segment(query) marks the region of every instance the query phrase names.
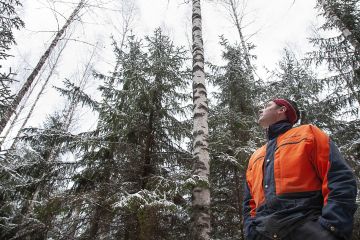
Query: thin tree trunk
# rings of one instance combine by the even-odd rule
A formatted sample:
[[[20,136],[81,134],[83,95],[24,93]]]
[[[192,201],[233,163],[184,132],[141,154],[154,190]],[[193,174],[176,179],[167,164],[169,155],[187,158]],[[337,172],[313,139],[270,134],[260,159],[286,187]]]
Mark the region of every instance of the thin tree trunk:
[[[240,176],[244,176],[242,177],[245,178],[243,171],[239,176],[240,171],[236,165],[234,168],[234,179],[236,187],[235,191],[236,195],[236,206],[238,215],[241,225],[239,229],[240,235],[241,236],[243,236],[243,222],[242,205],[243,195],[241,190],[242,190],[241,186],[243,186],[242,181],[242,179],[240,179]]]
[[[81,0],[61,29],[57,33],[51,44],[42,56],[34,69],[14,99],[12,103],[8,109],[4,114],[0,121],[0,133],[3,131],[6,125],[20,103],[26,93],[29,89],[33,81],[36,77],[48,58],[55,47],[67,29],[69,25],[73,22],[75,18],[85,3],[85,0]]]
[[[104,170],[99,172],[99,178],[103,180],[96,184],[101,185],[100,190],[93,193],[98,194],[94,198],[95,207],[91,218],[89,222],[89,227],[86,232],[85,236],[89,239],[102,239],[101,233],[110,233],[110,221],[106,222],[111,216],[112,207],[110,206],[108,201],[111,190],[109,186],[111,185],[112,168],[115,164],[114,159],[114,148],[111,146],[107,154],[105,154],[106,158],[101,159],[104,165],[105,164]],[[115,144],[111,145],[115,147]]]
[[[234,0],[228,0],[228,4],[230,5],[231,9],[231,13],[233,20],[238,32],[241,45],[243,49],[247,72],[252,80],[253,79],[254,79],[252,72],[252,68],[251,64],[250,59],[248,48],[246,44],[246,42],[243,35],[242,30],[241,24],[237,10],[237,6]]]
[[[40,182],[36,187],[26,210],[25,217],[26,218],[27,218],[32,214],[35,202],[36,202],[38,197],[39,197],[40,191],[44,190],[45,184],[45,179],[48,172],[44,172],[41,177]],[[65,115],[64,124],[63,122],[62,128],[61,130],[65,132],[68,131],[73,118],[74,113],[78,99],[75,92],[71,99],[69,107],[64,115]],[[61,148],[62,144],[58,145],[54,145],[50,150],[49,154],[45,160],[45,162],[49,163],[53,161],[59,155]],[[82,77],[80,81],[80,88],[82,89],[84,86],[87,80],[86,75],[90,68],[91,61],[95,54],[95,51],[96,47],[95,47],[90,59],[88,63],[87,64]]]
[[[206,240],[210,239],[210,233],[211,229],[210,222],[210,193],[208,176],[209,178],[209,170],[208,129],[208,107],[207,94],[205,84],[204,61],[204,55],[202,35],[201,12],[200,0],[192,0],[192,24],[193,46],[193,102],[194,106],[193,115],[193,156],[194,160],[193,171],[193,178],[198,180],[192,191],[192,239],[197,240]]]
[[[239,3],[237,0],[226,0],[224,4],[228,6],[226,7],[229,12],[229,13],[238,32],[239,37],[241,46],[243,50],[244,60],[245,58],[246,73],[254,88],[255,89],[257,88],[254,76],[256,73],[253,68],[250,59],[249,49],[248,49],[244,36],[242,32],[241,19],[243,16],[238,13]],[[257,113],[254,108],[253,113],[253,117],[257,117],[258,113]]]
[[[342,33],[344,37],[348,40],[358,53],[360,50],[360,39],[356,38],[354,34],[355,29],[353,29],[344,22],[341,18],[341,17],[336,10],[332,8],[331,4],[328,4],[329,0],[317,0],[320,5],[324,10],[326,15],[335,23]]]
[[[134,8],[134,2],[133,2],[129,4],[132,4],[130,8],[131,9],[126,12],[123,12],[122,18],[123,22],[122,31],[122,35],[120,45],[119,49],[118,47],[119,52],[119,56],[117,56],[116,62],[113,73],[110,80],[110,85],[112,85],[114,81],[117,76],[117,72],[121,62],[121,55],[122,51],[125,41],[125,39],[130,27],[133,15]]]
[[[15,125],[18,120],[18,119],[26,105],[27,100],[28,100],[32,93],[35,88],[40,81],[41,77],[43,73],[43,71],[42,71],[39,76],[38,80],[37,80],[32,88],[31,87],[26,98],[24,102],[20,107],[17,113],[15,111],[15,116],[13,120],[11,121],[10,125],[6,131],[5,132],[3,136],[0,141],[0,147],[3,145],[8,135]]]
[[[145,145],[144,154],[144,158],[143,162],[144,162],[143,170],[141,180],[141,187],[142,189],[146,189],[149,178],[151,176],[152,172],[151,152],[152,147],[154,143],[154,132],[153,128],[154,116],[154,110],[151,110],[150,114],[149,115],[148,130],[148,134],[146,138]]]
[[[68,131],[73,119],[76,107],[77,107],[77,103],[79,102],[79,97],[75,95],[77,91],[75,91],[70,102],[69,107],[65,114],[65,119],[62,131]],[[79,86],[80,86],[79,90],[82,90],[84,87],[87,81],[86,75],[90,68],[91,61],[95,54],[95,47],[92,54],[90,59],[88,63],[87,64],[80,82]]]
[[[64,50],[68,41],[67,39],[65,43],[63,46],[60,50],[55,60],[45,81],[40,90],[27,115],[15,137],[10,149],[14,149],[14,148],[18,141],[18,139],[22,129],[24,128],[31,116],[40,98],[48,84],[50,79],[52,76],[56,68],[58,62],[61,56],[62,51]]]

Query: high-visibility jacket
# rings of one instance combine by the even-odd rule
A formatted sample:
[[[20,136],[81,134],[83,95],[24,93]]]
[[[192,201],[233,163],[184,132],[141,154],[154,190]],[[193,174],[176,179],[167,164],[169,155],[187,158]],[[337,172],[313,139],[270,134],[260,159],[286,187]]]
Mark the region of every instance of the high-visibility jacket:
[[[249,161],[246,176],[243,207],[244,221],[244,231],[247,239],[256,239],[260,235],[272,239],[285,239],[293,231],[307,221],[316,221],[322,230],[327,229],[329,233],[342,239],[350,239],[353,225],[353,215],[356,209],[355,201],[357,190],[353,172],[344,160],[335,145],[323,131],[312,125],[303,125],[293,128],[290,123],[282,121],[269,127],[268,132],[269,142],[254,152]]]

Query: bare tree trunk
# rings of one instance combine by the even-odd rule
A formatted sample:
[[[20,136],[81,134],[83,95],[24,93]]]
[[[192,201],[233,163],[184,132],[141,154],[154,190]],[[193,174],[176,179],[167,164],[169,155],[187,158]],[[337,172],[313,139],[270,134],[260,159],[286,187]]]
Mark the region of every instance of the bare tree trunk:
[[[243,54],[245,61],[245,65],[246,73],[254,88],[256,88],[256,84],[254,76],[256,75],[255,69],[253,67],[250,60],[250,56],[248,47],[246,43],[245,38],[242,31],[243,27],[242,26],[242,20],[244,16],[244,10],[247,6],[242,6],[242,10],[240,11],[239,12],[240,5],[239,0],[227,0],[223,2],[223,3],[229,14],[238,32],[240,42]],[[258,113],[254,110],[253,112],[253,116],[257,118]],[[246,1],[247,0],[243,1],[243,5],[246,5]]]
[[[25,215],[25,219],[29,217],[32,213],[35,205],[34,205],[38,198],[41,190],[42,191],[44,189],[45,185],[45,179],[48,172],[45,171],[42,175],[40,181],[40,182],[36,187],[29,203],[28,203]],[[68,131],[73,118],[74,112],[78,101],[78,97],[75,92],[71,99],[70,104],[65,114],[64,113],[65,117],[64,122],[61,130],[65,132]],[[45,162],[49,163],[53,161],[59,154],[62,145],[61,144],[59,145],[55,145],[50,149],[50,153],[49,154],[45,160]],[[86,76],[90,68],[91,64],[91,62],[95,54],[95,52],[96,46],[93,51],[90,59],[86,66],[86,67],[80,81],[80,89],[84,88],[85,85],[87,81],[87,77]]]
[[[64,45],[63,45],[58,54],[54,62],[51,67],[50,71],[44,83],[30,109],[27,115],[15,137],[10,149],[14,149],[15,145],[17,144],[19,135],[20,135],[21,131],[25,126],[30,118],[40,98],[48,84],[50,79],[52,76],[57,66],[57,64],[60,58],[62,53],[65,48],[68,41],[67,39]]]
[[[240,179],[240,176],[243,176],[243,178],[245,178],[244,173],[239,170],[237,166],[235,166],[234,169],[234,179],[236,187],[235,191],[236,193],[236,205],[237,211],[240,221],[241,226],[239,227],[240,235],[243,236],[243,222],[242,205],[243,198],[242,189],[243,183],[243,179]],[[240,172],[240,175],[239,174]]]
[[[61,29],[57,33],[51,44],[42,56],[34,69],[14,99],[11,105],[8,109],[4,114],[0,121],[0,132],[3,131],[7,123],[18,106],[26,93],[29,89],[33,81],[36,77],[48,58],[55,47],[67,29],[70,24],[72,23],[79,12],[85,4],[85,0],[81,0],[77,6],[74,10]]]
[[[341,18],[336,10],[329,4],[329,0],[317,0],[320,5],[324,10],[326,15],[335,23],[342,33],[344,37],[348,40],[358,53],[360,50],[360,39],[356,38],[354,34],[355,29],[353,29],[344,22]]]
[[[69,107],[65,115],[65,120],[63,129],[64,131],[68,131],[71,123],[73,119],[74,114],[78,101],[79,103],[79,98],[80,97],[76,96],[76,92],[75,92],[71,99]],[[82,90],[85,86],[87,82],[88,78],[87,75],[88,75],[91,68],[91,63],[95,55],[97,47],[97,45],[96,45],[93,50],[92,54],[87,64],[86,65],[85,69],[79,83],[79,90]]]
[[[252,69],[253,70],[251,65],[249,53],[247,45],[242,32],[241,22],[241,18],[244,16],[239,16],[238,9],[239,5],[238,1],[234,0],[227,0],[228,2],[226,3],[230,5],[230,14],[231,16],[235,26],[238,32],[241,45],[243,49],[246,66],[247,72],[251,78],[252,79],[254,78],[252,73]]]
[[[119,56],[117,56],[116,63],[114,69],[114,71],[110,80],[110,85],[112,85],[114,81],[117,76],[117,71],[120,65],[121,61],[121,54],[127,33],[129,32],[131,23],[133,19],[133,15],[135,8],[134,2],[132,1],[128,4],[131,4],[128,10],[122,12],[122,18],[123,22],[122,27],[122,35],[120,45],[118,48],[119,52]],[[124,1],[123,2],[124,5],[126,0]]]
[[[37,80],[32,88],[31,87],[26,98],[22,105],[21,104],[19,109],[17,113],[15,111],[15,116],[13,120],[11,121],[10,125],[6,131],[5,132],[2,138],[0,138],[0,147],[3,145],[6,139],[18,120],[18,119],[26,105],[27,100],[28,100],[32,93],[35,88],[40,81],[42,75],[44,71],[42,71],[39,76],[38,80]]]
[[[194,106],[193,115],[193,155],[194,159],[193,172],[193,178],[198,180],[192,191],[192,239],[197,240],[206,240],[210,239],[210,233],[211,229],[210,220],[210,204],[209,171],[208,130],[208,107],[207,94],[205,84],[204,61],[204,55],[202,35],[201,12],[200,0],[192,0],[192,24],[193,46],[193,102]]]

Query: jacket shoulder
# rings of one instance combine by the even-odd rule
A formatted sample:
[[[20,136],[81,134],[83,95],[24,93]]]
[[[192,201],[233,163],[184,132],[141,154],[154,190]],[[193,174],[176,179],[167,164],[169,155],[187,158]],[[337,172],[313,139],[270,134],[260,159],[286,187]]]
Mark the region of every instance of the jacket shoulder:
[[[265,156],[266,150],[266,144],[256,150],[252,155],[250,158],[249,162],[249,166],[253,164],[252,163],[259,159],[260,158]]]
[[[316,129],[316,126],[315,126],[311,124],[307,124],[303,125],[300,125],[291,129],[292,131],[303,132],[312,132],[312,129],[315,127]]]
[[[327,134],[323,131],[314,125],[310,124],[304,124],[306,125],[301,125],[293,128],[286,133],[289,134],[296,134],[294,133],[301,134],[311,134],[317,136],[327,136]]]

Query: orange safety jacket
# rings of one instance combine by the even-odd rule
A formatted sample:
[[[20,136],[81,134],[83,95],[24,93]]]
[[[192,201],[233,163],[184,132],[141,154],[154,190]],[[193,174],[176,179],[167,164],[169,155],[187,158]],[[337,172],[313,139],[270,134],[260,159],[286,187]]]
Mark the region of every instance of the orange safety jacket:
[[[269,127],[268,132],[269,142],[254,152],[249,161],[246,176],[243,207],[245,238],[250,239],[255,239],[257,235],[263,235],[271,239],[285,238],[292,231],[306,221],[317,219],[322,227],[329,230],[336,236],[343,239],[350,239],[353,225],[353,215],[356,209],[355,201],[357,189],[355,180],[352,171],[342,157],[337,148],[325,133],[313,125],[304,125],[292,128],[290,123],[282,121]]]

